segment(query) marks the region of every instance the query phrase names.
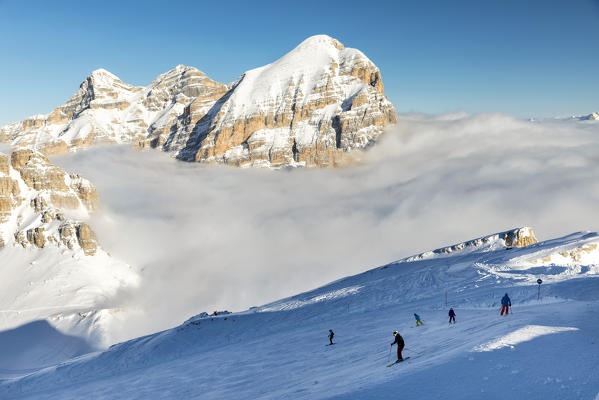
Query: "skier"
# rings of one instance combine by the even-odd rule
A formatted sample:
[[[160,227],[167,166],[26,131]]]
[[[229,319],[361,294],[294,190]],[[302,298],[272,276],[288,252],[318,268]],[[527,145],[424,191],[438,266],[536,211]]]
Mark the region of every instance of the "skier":
[[[420,316],[418,314],[414,313],[414,316],[416,320],[416,326],[423,325],[423,323],[420,319]]]
[[[509,313],[509,307],[511,307],[511,301],[507,293],[506,292],[504,296],[501,300],[502,307],[500,315],[503,315],[505,310],[506,317]]]
[[[449,323],[451,324],[453,320],[454,325],[455,323],[455,317],[456,315],[453,309],[454,308],[450,308],[449,313],[448,313],[450,320],[449,318]]]
[[[335,344],[333,342],[334,333],[332,329],[329,329],[329,335],[330,345],[331,345]]]
[[[403,361],[402,352],[403,349],[405,345],[404,341],[401,335],[396,331],[395,330],[393,334],[395,338],[395,339],[393,343],[391,343],[391,347],[392,346],[397,343],[397,362]]]

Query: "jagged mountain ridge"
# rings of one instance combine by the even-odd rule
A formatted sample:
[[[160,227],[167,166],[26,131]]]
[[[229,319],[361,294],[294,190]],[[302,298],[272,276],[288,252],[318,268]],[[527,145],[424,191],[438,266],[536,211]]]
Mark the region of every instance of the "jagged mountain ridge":
[[[131,143],[137,146],[157,148],[170,153],[179,160],[228,164],[238,166],[333,166],[341,164],[347,152],[367,147],[381,134],[386,126],[397,122],[395,109],[385,96],[380,70],[359,50],[344,47],[339,41],[325,35],[317,35],[307,39],[286,55],[271,64],[245,72],[236,82],[227,85],[213,81],[197,69],[180,65],[157,77],[148,87],[136,87],[125,83],[108,71],[100,69],[90,74],[73,97],[48,115],[40,115],[0,128],[0,140],[16,146],[32,146],[46,153],[60,153],[99,143]]]

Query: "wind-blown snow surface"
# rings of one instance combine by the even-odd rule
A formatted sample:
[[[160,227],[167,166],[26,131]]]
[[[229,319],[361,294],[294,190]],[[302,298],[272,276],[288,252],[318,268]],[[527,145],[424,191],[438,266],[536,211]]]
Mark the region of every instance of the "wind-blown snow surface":
[[[124,148],[107,147],[54,158],[54,162],[89,178],[98,188],[104,213],[90,223],[111,254],[141,269],[141,289],[126,299],[132,307],[146,309],[152,316],[126,324],[133,336],[171,327],[199,311],[239,310],[285,297],[364,270],[366,265],[378,265],[431,248],[522,225],[532,226],[539,238],[558,237],[578,230],[596,230],[599,217],[599,124],[594,121],[564,121],[528,122],[497,114],[481,115],[462,114],[438,116],[400,115],[398,130],[389,132],[366,155],[361,166],[338,170],[259,171],[209,167],[175,162],[159,152],[141,153]]]
[[[485,245],[421,259],[406,259],[331,283],[318,289],[243,312],[215,317],[195,317],[176,328],[113,346],[105,352],[95,353],[16,379],[3,380],[0,384],[1,398],[75,399],[84,397],[142,399],[149,398],[250,399],[396,398],[491,399],[519,398],[536,399],[592,399],[599,392],[597,322],[596,314],[599,310],[599,236],[595,233],[582,232],[522,248],[507,248],[500,239],[487,240]],[[412,357],[407,362],[385,368],[396,349],[390,347],[393,330],[399,330],[406,342],[404,354]],[[510,316],[499,316],[499,301],[505,291],[510,294],[513,306]],[[457,325],[447,325],[447,307],[443,305],[445,289],[448,295],[448,304],[457,311]],[[572,259],[560,265],[549,263],[552,255],[567,253]],[[538,301],[535,280],[540,277],[550,284],[543,284],[543,299]],[[336,345],[326,347],[328,328],[336,331]],[[419,313],[425,324],[420,327],[414,327],[413,312]],[[583,264],[575,261],[580,251],[588,255]]]

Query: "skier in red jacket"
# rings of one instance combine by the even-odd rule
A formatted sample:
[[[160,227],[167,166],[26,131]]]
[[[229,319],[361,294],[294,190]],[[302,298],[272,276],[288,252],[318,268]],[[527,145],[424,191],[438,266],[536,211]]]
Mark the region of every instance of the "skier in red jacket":
[[[396,331],[395,330],[393,334],[395,338],[395,339],[393,343],[391,343],[391,347],[392,346],[397,343],[397,362],[403,361],[402,352],[403,349],[405,345],[404,341],[401,335]]]

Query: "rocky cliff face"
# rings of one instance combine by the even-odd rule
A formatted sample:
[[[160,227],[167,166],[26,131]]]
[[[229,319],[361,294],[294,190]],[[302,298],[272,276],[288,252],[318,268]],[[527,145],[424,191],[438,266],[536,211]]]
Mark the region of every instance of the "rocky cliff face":
[[[44,248],[49,245],[71,249],[81,249],[85,255],[95,255],[98,246],[95,236],[87,224],[65,217],[65,211],[75,215],[86,216],[98,207],[98,194],[96,189],[90,182],[75,174],[68,174],[62,169],[55,166],[41,153],[28,149],[15,150],[10,156],[0,154],[0,248],[10,244],[26,247]]]
[[[95,70],[81,85],[76,94],[65,104],[47,115],[37,116],[0,128],[0,140],[19,146],[32,146],[46,153],[58,153],[103,142],[130,143],[140,147],[159,148],[184,161],[223,163],[238,166],[335,166],[341,164],[348,152],[367,147],[382,133],[385,127],[396,122],[396,111],[385,95],[380,70],[359,50],[344,47],[339,41],[320,34],[307,39],[296,48],[272,64],[248,71],[230,85],[215,82],[195,68],[179,66],[161,75],[147,87],[136,87],[126,84],[106,70]]]
[[[51,163],[42,153],[29,149],[19,149],[8,155],[0,153],[0,275],[0,309],[4,310],[0,325],[0,331],[13,328],[29,322],[45,319],[62,331],[87,338],[96,344],[106,345],[122,338],[114,337],[104,328],[113,323],[118,325],[118,319],[130,311],[122,309],[116,299],[116,293],[128,287],[135,287],[138,282],[138,276],[129,265],[113,258],[99,245],[95,234],[85,221],[93,210],[98,209],[98,193],[90,182],[76,174],[70,174]]]

